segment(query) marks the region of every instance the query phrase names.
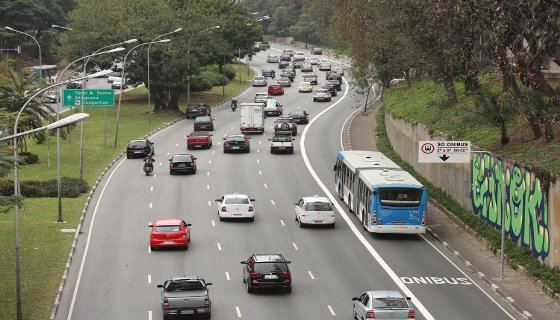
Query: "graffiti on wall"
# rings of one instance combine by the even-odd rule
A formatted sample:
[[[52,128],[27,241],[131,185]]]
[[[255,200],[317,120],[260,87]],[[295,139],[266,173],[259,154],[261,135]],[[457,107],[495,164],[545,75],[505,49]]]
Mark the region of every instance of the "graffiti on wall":
[[[549,253],[549,241],[547,191],[543,187],[538,177],[528,168],[513,164],[506,164],[504,169],[503,161],[488,154],[474,153],[471,165],[472,181],[471,200],[474,213],[496,229],[501,230],[502,214],[504,206],[504,192],[503,188],[505,184],[505,221],[504,225],[506,234],[515,242],[523,247],[530,248],[536,258],[546,258]]]

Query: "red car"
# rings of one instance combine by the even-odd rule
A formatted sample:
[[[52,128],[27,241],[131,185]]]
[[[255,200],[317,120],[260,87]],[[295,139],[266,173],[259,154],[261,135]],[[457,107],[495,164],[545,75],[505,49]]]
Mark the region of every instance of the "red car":
[[[268,87],[268,94],[271,95],[282,95],[284,94],[284,90],[282,86],[283,85],[277,84],[273,84]]]
[[[280,55],[280,61],[291,61],[291,57],[289,53],[288,53],[285,52]]]
[[[148,227],[152,228],[150,235],[150,247],[153,251],[158,248],[169,247],[179,247],[187,250],[190,242],[190,228],[191,224],[186,223],[183,219],[171,218],[173,219],[165,219],[157,220],[155,224],[149,223]]]
[[[213,135],[208,132],[204,131],[195,131],[190,134],[187,138],[187,146],[188,150],[199,147],[204,148],[204,147],[209,149],[212,145],[212,136]]]

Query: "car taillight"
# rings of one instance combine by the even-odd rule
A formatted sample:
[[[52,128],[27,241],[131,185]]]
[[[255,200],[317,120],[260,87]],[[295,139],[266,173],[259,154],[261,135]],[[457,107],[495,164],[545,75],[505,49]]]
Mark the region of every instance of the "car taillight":
[[[244,145],[248,145],[250,143],[248,141],[244,141]]]
[[[165,308],[169,307],[169,303],[167,298],[164,298],[163,305],[164,309]]]
[[[225,140],[224,145],[229,145],[229,143],[230,142],[226,141]]]
[[[377,214],[376,210],[374,210],[372,215],[371,222],[372,224],[376,224],[376,214]]]
[[[289,272],[283,272],[281,275],[281,277],[285,278],[289,278],[291,277],[291,273]]]
[[[372,310],[368,311],[367,310],[366,317],[368,319],[375,319],[374,311]]]
[[[249,212],[253,212],[254,210],[253,206],[249,206],[248,210]]]
[[[252,272],[248,275],[250,275],[250,278],[259,278],[260,276],[260,274],[258,273]]]
[[[426,220],[427,216],[425,211],[424,210],[422,217],[421,225],[422,223],[422,225],[426,225]]]
[[[409,310],[408,314],[407,319],[414,319],[415,317],[415,311],[413,309],[409,309]]]
[[[227,212],[227,207],[225,206],[224,205],[221,209],[222,212]]]
[[[209,307],[210,306],[210,302],[208,298],[205,298],[204,305],[205,307]]]

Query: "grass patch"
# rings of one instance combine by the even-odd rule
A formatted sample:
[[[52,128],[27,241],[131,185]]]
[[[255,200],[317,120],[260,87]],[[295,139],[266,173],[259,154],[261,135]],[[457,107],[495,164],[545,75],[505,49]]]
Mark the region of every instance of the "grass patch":
[[[390,158],[405,170],[412,174],[416,179],[426,186],[429,191],[429,196],[455,215],[481,238],[485,240],[491,250],[495,253],[499,251],[501,243],[501,233],[482,221],[471,212],[462,207],[460,204],[450,197],[442,190],[434,186],[426,179],[414,170],[412,166],[400,158],[398,154],[394,151],[387,135],[384,118],[385,111],[385,107],[382,107],[377,114],[377,123],[376,130],[378,150]],[[504,255],[511,266],[516,270],[519,265],[527,270],[529,274],[538,279],[548,286],[556,293],[560,293],[560,270],[551,268],[541,263],[534,258],[531,251],[520,247],[510,241],[506,241],[505,246]]]
[[[423,123],[431,132],[442,132],[450,139],[471,141],[474,145],[505,156],[516,161],[552,172],[556,174],[560,174],[560,148],[560,125],[555,132],[556,140],[546,143],[544,139],[534,140],[526,122],[520,115],[508,125],[508,131],[510,138],[510,143],[504,146],[500,144],[500,131],[498,126],[489,124],[483,119],[478,119],[475,114],[476,108],[471,97],[465,95],[464,87],[461,82],[456,84],[458,103],[451,107],[445,105],[444,90],[442,86],[431,81],[418,81],[409,89],[404,82],[389,89],[384,93],[384,102],[387,112],[397,118],[401,118],[412,124]],[[496,86],[490,79],[482,79],[482,86]]]
[[[19,214],[20,220],[20,262],[23,315],[25,319],[48,319],[50,315],[68,256],[74,235],[60,232],[61,228],[76,228],[88,194],[84,194],[78,198],[63,198],[62,203],[64,224],[57,224],[57,198],[26,198]],[[84,123],[83,146],[84,153],[83,178],[91,187],[103,169],[119,154],[124,150],[129,140],[142,137],[149,132],[184,115],[180,113],[151,113],[152,108],[147,104],[147,91],[145,87],[138,87],[124,94],[121,107],[118,139],[115,148],[116,107],[104,109],[100,108],[86,108],[85,112],[91,115]],[[14,229],[13,209],[7,214],[0,214],[0,249],[4,256],[0,263],[0,320],[16,319]],[[56,154],[56,136],[51,135],[45,144],[38,145],[28,139],[28,151],[39,156],[39,161],[35,164],[22,166],[20,170],[20,180],[40,180],[57,179]],[[65,138],[60,140],[61,160],[61,172],[63,177],[79,177],[80,171],[79,161],[80,153],[80,124],[69,132],[64,128]],[[248,85],[245,65],[234,65],[236,69],[244,72],[241,76],[241,84],[236,77],[225,88],[225,97],[222,93],[222,87],[214,88],[210,92],[195,93],[191,98],[192,103],[205,103],[213,105],[230,97],[245,89]],[[181,111],[186,107],[186,94],[181,101]],[[250,70],[249,80],[255,74]]]

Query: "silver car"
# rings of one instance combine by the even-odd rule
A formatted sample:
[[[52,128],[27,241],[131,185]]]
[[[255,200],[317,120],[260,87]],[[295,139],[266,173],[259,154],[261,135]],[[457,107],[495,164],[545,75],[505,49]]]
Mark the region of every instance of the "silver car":
[[[321,89],[323,88],[319,89],[315,89],[313,92],[313,100],[314,102],[319,101],[331,101],[331,96],[330,92],[326,89]]]
[[[258,86],[267,86],[268,84],[265,77],[263,76],[254,76],[252,85],[255,87]]]
[[[267,101],[270,97],[268,93],[258,93],[255,95],[254,102],[257,103],[266,103]]]
[[[411,299],[399,291],[391,290],[380,290],[378,291],[369,291],[365,292],[359,297],[352,298],[353,302],[353,315],[354,319],[381,319],[404,320],[415,320],[415,311],[410,306],[408,302]]]
[[[277,82],[283,87],[291,87],[291,82],[289,78],[285,77],[280,77]]]

